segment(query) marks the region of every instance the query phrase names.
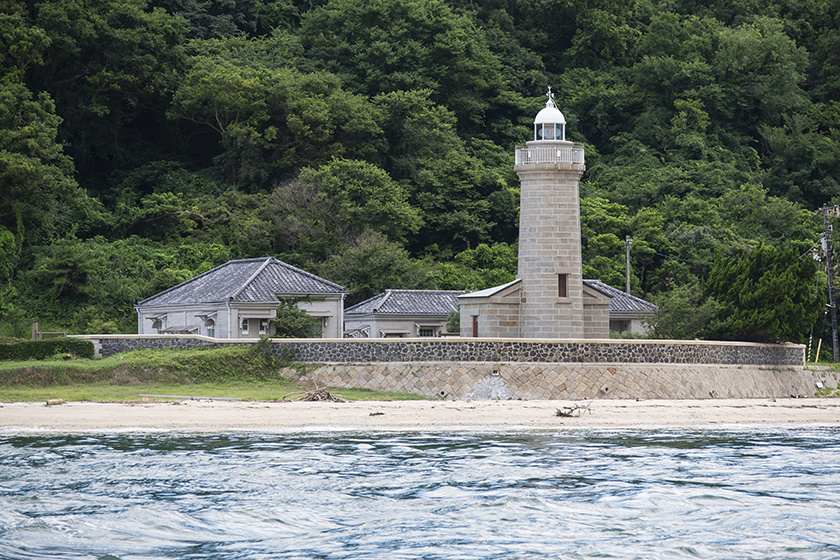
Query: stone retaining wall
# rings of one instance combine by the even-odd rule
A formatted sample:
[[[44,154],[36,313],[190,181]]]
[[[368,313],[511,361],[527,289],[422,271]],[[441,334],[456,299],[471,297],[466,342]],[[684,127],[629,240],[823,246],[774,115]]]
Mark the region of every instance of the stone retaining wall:
[[[812,396],[822,386],[838,387],[838,372],[826,368],[804,367],[804,346],[694,341],[617,340],[554,341],[481,339],[321,340],[272,339],[272,351],[283,358],[310,364],[302,376],[297,369],[289,368],[283,374],[296,381],[313,386],[359,387],[379,391],[403,392],[444,399],[590,399],[595,398],[654,399],[741,398]],[[101,356],[143,348],[190,348],[205,346],[256,344],[258,339],[213,339],[196,335],[85,335],[80,337],[92,340]]]
[[[270,339],[275,354],[301,362],[320,363],[421,362],[512,362],[535,363],[626,363],[649,364],[708,364],[774,366],[804,366],[804,345],[779,345],[708,341],[612,340],[538,340],[453,338],[449,339],[407,339],[381,340],[347,339],[335,340],[313,339]],[[201,346],[256,344],[259,339],[214,339],[197,335],[84,335],[80,337],[93,340],[101,356],[108,356],[119,352],[143,348],[190,348]]]
[[[313,387],[353,387],[418,394],[428,397],[450,400],[523,399],[673,399],[813,397],[820,387],[837,387],[840,382],[840,372],[823,367],[790,366],[778,368],[751,366],[636,364],[568,364],[475,362],[467,363],[439,362],[433,363],[323,364],[302,373],[291,368],[283,372],[285,377]]]

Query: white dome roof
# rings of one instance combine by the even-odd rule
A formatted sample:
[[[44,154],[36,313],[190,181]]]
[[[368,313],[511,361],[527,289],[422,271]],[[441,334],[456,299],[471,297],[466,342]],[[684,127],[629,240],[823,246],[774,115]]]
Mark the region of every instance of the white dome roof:
[[[551,106],[548,105],[538,113],[535,119],[535,124],[544,124],[548,123],[561,124],[565,124],[566,121],[561,111],[557,109],[551,101]]]
[[[556,106],[554,102],[554,96],[549,86],[548,94],[547,92],[548,99],[546,103],[546,107],[538,113],[535,119],[535,124],[548,124],[552,123],[557,124],[565,124],[566,122],[565,118],[561,111]]]

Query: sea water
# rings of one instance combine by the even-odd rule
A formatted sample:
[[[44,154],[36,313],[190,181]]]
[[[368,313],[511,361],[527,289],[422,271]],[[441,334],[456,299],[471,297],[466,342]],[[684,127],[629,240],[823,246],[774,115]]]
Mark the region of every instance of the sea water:
[[[228,559],[308,558],[339,559],[580,559],[587,558],[656,559],[676,558],[815,559],[840,558],[840,428],[812,426],[788,428],[657,429],[590,429],[402,432],[358,431],[193,434],[162,432],[121,432],[76,434],[0,433],[0,559],[50,558],[131,559],[163,558]]]

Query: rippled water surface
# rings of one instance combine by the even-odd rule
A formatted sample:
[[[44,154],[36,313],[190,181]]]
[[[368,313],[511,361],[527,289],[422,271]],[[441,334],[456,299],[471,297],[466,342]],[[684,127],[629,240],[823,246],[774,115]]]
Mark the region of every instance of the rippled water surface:
[[[840,428],[800,427],[791,429],[510,431],[241,433],[191,435],[168,433],[110,433],[75,435],[0,434],[0,558],[210,558],[388,558],[470,559],[511,558],[763,558],[840,559]]]

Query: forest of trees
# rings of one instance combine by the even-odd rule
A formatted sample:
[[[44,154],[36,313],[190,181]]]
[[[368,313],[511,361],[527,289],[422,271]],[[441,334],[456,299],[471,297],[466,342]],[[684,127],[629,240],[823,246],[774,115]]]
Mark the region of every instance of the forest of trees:
[[[587,171],[580,186],[584,275],[624,288],[625,236],[631,236],[632,292],[663,306],[656,332],[663,336],[804,340],[812,329],[825,338],[825,265],[801,265],[802,254],[819,245],[824,221],[815,209],[840,202],[840,0],[589,0],[0,0],[0,331],[39,320],[43,328],[76,332],[135,332],[135,302],[229,260],[271,255],[348,287],[351,304],[390,288],[479,289],[512,280],[516,271],[518,180],[513,171],[514,146],[532,137],[532,123],[549,84],[568,122],[569,139],[586,145]],[[725,289],[748,260],[763,298],[785,295],[790,328],[755,333],[730,317],[743,297]],[[797,281],[796,297],[777,293]]]

